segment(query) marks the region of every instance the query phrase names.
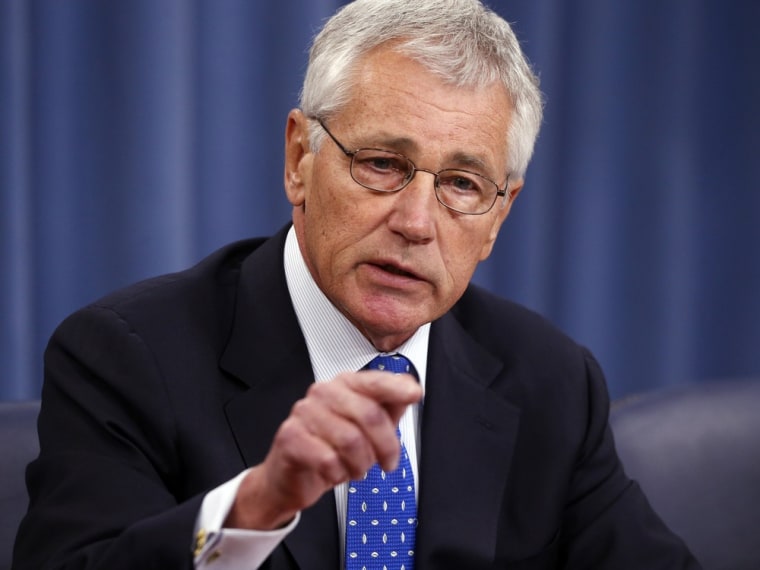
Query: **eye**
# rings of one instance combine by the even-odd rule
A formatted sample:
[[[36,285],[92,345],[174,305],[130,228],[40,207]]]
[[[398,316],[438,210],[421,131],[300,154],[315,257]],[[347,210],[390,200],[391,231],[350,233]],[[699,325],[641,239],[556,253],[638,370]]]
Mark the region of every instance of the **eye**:
[[[387,157],[381,156],[372,157],[366,161],[367,164],[374,168],[378,170],[390,170],[394,169],[394,165],[393,160]]]
[[[408,161],[402,156],[383,151],[370,149],[361,149],[355,153],[354,161],[355,167],[365,170],[371,171],[377,174],[390,173],[404,173],[408,171]]]
[[[402,188],[411,175],[411,166],[407,158],[402,155],[387,151],[375,149],[360,149],[355,152],[352,163],[352,175],[355,181],[368,188],[379,191],[392,192]]]
[[[461,194],[475,194],[479,195],[484,193],[484,181],[477,175],[461,171],[442,171],[439,175],[439,185],[443,191]]]
[[[477,190],[477,186],[474,181],[469,179],[465,177],[460,176],[453,179],[453,183],[456,188],[462,191],[468,191]]]

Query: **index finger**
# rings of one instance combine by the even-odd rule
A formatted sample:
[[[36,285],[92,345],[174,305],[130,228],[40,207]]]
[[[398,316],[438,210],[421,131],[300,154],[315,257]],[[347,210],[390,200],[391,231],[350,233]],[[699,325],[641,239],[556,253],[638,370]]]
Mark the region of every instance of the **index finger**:
[[[374,370],[365,370],[356,373],[347,379],[347,384],[350,389],[359,395],[373,401],[385,411],[394,431],[397,432],[398,423],[409,405],[419,402],[423,395],[423,391],[415,376],[408,374]],[[395,434],[386,441],[395,443],[392,450],[387,449],[387,445],[380,445],[380,440],[373,439],[378,462],[387,470],[394,470],[398,456],[398,440]],[[369,429],[366,423],[360,422],[364,429]],[[369,431],[368,435],[374,432]]]
[[[414,376],[406,373],[397,373],[375,370],[364,370],[346,377],[346,381],[351,388],[364,395],[380,403],[385,404],[409,405],[418,402],[422,396],[422,389]]]

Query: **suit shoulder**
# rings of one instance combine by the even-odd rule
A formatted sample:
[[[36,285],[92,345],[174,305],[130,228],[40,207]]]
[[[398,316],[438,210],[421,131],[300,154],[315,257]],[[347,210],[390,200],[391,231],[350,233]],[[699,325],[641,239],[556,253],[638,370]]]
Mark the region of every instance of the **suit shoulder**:
[[[451,312],[459,323],[475,341],[505,363],[522,370],[535,379],[584,378],[589,368],[598,368],[598,363],[589,350],[577,342],[543,316],[517,303],[502,298],[475,285],[471,285]]]
[[[499,297],[477,286],[470,286],[451,313],[468,335],[503,365],[504,374],[500,386],[492,385],[494,389],[512,393],[516,390],[522,395],[518,398],[534,422],[559,425],[568,433],[578,427],[576,411],[587,410],[591,400],[601,403],[599,409],[606,409],[608,403],[606,385],[603,373],[597,361],[588,349],[578,343],[543,316],[519,304]]]
[[[527,341],[531,343],[548,343],[554,345],[566,345],[578,348],[577,343],[544,316],[524,306],[496,295],[476,285],[470,285],[460,300],[451,311],[464,328],[481,341],[490,338],[500,339],[496,344],[521,345]]]
[[[74,332],[74,334],[97,327],[102,318],[114,318],[124,323],[128,330],[150,337],[171,334],[179,334],[179,331],[198,332],[206,328],[213,330],[228,328],[238,287],[238,282],[243,262],[264,242],[266,238],[255,238],[235,242],[222,247],[187,269],[142,280],[110,293],[74,312],[59,325],[54,334],[54,338]]]
[[[213,252],[194,265],[184,270],[156,276],[139,281],[110,293],[92,303],[91,306],[107,307],[119,311],[128,311],[137,306],[170,306],[183,299],[188,303],[205,300],[210,301],[209,295],[211,291],[220,291],[237,281],[243,262],[266,238],[252,238],[231,243]]]

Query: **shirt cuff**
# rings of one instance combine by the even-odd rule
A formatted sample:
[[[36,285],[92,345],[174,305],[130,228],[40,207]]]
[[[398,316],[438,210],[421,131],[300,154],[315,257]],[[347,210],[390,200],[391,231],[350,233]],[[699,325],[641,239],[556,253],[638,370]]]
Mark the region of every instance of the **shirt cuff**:
[[[270,531],[262,531],[226,528],[222,526],[228,515],[243,479],[250,470],[246,470],[231,480],[210,491],[204,498],[199,514],[196,520],[193,550],[195,569],[231,570],[256,569],[263,563],[277,546],[297,525],[300,519],[300,513],[285,527]]]

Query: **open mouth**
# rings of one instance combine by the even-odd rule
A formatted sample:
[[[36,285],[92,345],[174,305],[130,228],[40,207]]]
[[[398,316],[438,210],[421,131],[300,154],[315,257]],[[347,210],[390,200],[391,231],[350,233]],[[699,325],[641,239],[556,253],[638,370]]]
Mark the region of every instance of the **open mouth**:
[[[383,270],[392,274],[410,278],[416,278],[415,275],[396,266],[388,264],[384,264],[382,265],[377,265]]]

